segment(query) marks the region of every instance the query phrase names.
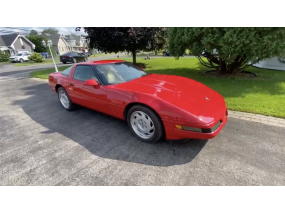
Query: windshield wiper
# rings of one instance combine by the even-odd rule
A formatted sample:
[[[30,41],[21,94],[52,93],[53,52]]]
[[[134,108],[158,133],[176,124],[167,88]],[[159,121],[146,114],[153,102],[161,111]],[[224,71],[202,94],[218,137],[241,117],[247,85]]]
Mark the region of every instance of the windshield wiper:
[[[146,76],[151,74],[146,73],[146,74],[141,75],[141,77]]]

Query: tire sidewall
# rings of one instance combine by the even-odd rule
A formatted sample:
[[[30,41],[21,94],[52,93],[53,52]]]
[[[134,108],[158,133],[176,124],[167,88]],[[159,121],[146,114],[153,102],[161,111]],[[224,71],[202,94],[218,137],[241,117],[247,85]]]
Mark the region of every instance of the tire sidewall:
[[[69,96],[65,89],[63,87],[59,87],[57,91],[58,97],[60,103],[63,108],[69,111],[73,110],[73,105],[72,101],[71,101]],[[63,91],[67,96],[69,103],[69,107],[67,108],[65,108],[62,104],[60,100],[59,93],[60,95],[60,91]]]
[[[128,125],[131,130],[132,134],[138,138],[140,140],[144,142],[150,143],[154,143],[161,139],[164,134],[164,128],[161,119],[154,112],[154,111],[149,108],[145,106],[140,105],[136,105],[136,106],[131,107],[127,114],[127,119]],[[155,132],[152,138],[148,139],[146,139],[142,138],[135,133],[130,122],[130,118],[133,112],[135,112],[136,111],[141,111],[145,113],[150,117],[154,124],[155,128]]]

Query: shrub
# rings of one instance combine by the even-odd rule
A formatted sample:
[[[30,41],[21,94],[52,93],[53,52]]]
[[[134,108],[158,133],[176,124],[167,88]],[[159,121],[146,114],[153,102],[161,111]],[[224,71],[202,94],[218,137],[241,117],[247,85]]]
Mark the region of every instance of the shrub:
[[[33,52],[29,58],[31,60],[37,63],[43,62],[44,61],[44,57],[39,53],[34,52],[34,54]]]
[[[0,62],[5,62],[9,61],[9,59],[10,55],[7,53],[3,51],[0,51]]]

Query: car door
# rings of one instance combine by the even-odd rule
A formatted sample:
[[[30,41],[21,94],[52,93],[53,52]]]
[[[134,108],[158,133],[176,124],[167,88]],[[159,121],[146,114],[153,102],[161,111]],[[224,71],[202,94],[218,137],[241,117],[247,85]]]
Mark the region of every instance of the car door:
[[[79,57],[80,61],[84,61],[85,57],[86,56],[82,53],[78,53],[78,59]]]
[[[103,85],[99,85],[95,87],[85,85],[85,81],[89,79],[94,79],[98,82],[99,82],[93,69],[92,66],[88,65],[76,65],[74,72],[68,87],[69,87],[70,95],[75,103],[101,112],[106,112],[106,106],[107,108],[106,99],[106,90],[104,86]]]
[[[73,58],[75,58],[77,62],[83,61],[82,60],[81,56],[77,53],[73,53]]]

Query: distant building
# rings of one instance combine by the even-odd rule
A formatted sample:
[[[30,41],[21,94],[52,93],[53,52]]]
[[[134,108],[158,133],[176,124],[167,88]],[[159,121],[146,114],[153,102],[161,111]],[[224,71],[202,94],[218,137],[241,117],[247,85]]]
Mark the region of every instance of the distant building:
[[[67,42],[71,49],[71,51],[76,52],[88,52],[88,49],[86,39],[82,36],[72,35],[69,35],[65,36],[65,38]]]
[[[0,35],[0,50],[3,51],[10,53],[10,55],[15,55],[13,54],[21,53],[25,52],[32,53],[35,48],[35,45],[23,35],[18,33],[14,33],[12,34]]]
[[[61,55],[70,51],[71,49],[69,45],[63,36],[59,34],[50,34],[44,33],[40,35],[44,36],[47,39],[52,41],[52,45],[55,53],[57,56]]]

